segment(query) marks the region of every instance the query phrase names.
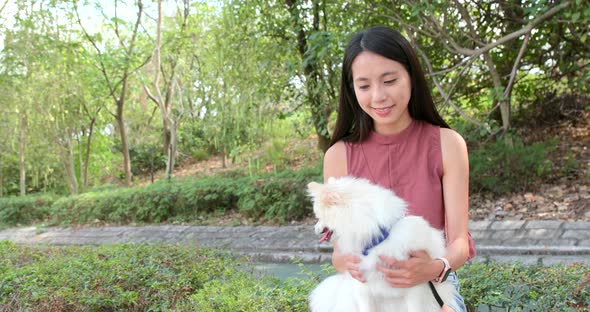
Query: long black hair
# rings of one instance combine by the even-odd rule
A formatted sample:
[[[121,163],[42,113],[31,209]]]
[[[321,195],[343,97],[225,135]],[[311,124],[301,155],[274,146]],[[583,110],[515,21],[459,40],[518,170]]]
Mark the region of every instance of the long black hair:
[[[420,120],[445,128],[449,128],[448,124],[444,121],[434,106],[431,93],[425,78],[424,73],[414,50],[408,41],[397,31],[384,27],[374,27],[355,34],[349,42],[345,50],[342,66],[342,72],[339,101],[339,109],[335,128],[330,142],[330,146],[341,140],[352,142],[361,142],[368,136],[373,129],[373,119],[361,109],[354,92],[352,74],[352,64],[355,58],[363,51],[369,51],[400,63],[405,67],[411,79],[411,95],[408,106],[409,114],[413,119]]]

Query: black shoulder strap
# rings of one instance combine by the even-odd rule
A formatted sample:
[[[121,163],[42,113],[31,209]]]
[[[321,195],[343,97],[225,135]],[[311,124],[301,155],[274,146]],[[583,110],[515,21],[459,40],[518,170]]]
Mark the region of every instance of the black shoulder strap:
[[[437,291],[432,282],[430,280],[428,283],[431,290],[434,296],[441,308],[443,307],[444,303]]]

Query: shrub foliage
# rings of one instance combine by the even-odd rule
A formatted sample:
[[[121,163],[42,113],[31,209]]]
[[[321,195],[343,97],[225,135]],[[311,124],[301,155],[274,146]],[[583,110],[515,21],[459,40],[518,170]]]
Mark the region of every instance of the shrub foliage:
[[[262,220],[276,221],[285,223],[292,220],[302,219],[311,213],[311,204],[306,194],[306,183],[320,180],[320,169],[304,169],[297,172],[285,172],[260,176],[247,176],[231,174],[193,179],[162,181],[143,187],[112,189],[84,193],[76,196],[57,198],[45,196],[17,198],[18,197],[0,198],[0,224],[12,225],[29,223],[36,220],[48,220],[50,224],[88,224],[98,221],[116,224],[141,223],[180,222],[195,222],[212,213],[240,212],[246,217]]]
[[[294,171],[290,171],[254,176],[234,172],[205,177],[157,182],[144,187],[99,189],[79,195],[59,198],[50,195],[0,198],[0,224],[11,226],[46,220],[51,224],[87,224],[99,221],[116,224],[174,222],[197,222],[204,219],[210,214],[224,214],[228,212],[238,212],[247,217],[262,221],[276,221],[283,223],[304,218],[311,214],[311,205],[306,193],[306,184],[312,181],[321,181],[321,169],[317,167]],[[491,142],[470,151],[470,189],[475,192],[483,191],[500,194],[512,191],[522,191],[550,174],[553,166],[547,155],[555,148],[555,142],[526,145],[517,136],[508,136],[501,140]]]
[[[484,144],[484,146],[469,152],[470,163],[470,190],[477,192],[488,192],[498,194],[504,194],[510,192],[524,191],[528,189],[538,181],[547,177],[553,171],[553,164],[548,156],[556,147],[556,142],[552,141],[542,142],[526,145],[519,137],[508,135],[502,139]]]
[[[326,273],[309,273],[303,278],[291,278],[283,281],[256,273],[245,259],[236,259],[228,253],[188,246],[131,244],[77,247],[21,246],[8,242],[0,242],[0,311],[241,311],[245,312],[272,311],[307,311],[307,296]],[[590,311],[590,275],[588,266],[580,265],[546,267],[536,266],[486,264],[465,265],[458,273],[462,284],[462,293],[470,311]]]
[[[458,273],[461,284],[461,293],[470,311],[590,311],[590,271],[588,266],[577,264],[566,266],[561,265],[545,267],[541,266],[527,266],[517,263],[513,264],[474,264],[463,266]]]
[[[52,206],[59,197],[52,195],[26,195],[28,196],[16,197],[12,197],[0,198],[0,224],[11,226],[22,224],[28,224],[34,222],[44,221],[49,215]]]

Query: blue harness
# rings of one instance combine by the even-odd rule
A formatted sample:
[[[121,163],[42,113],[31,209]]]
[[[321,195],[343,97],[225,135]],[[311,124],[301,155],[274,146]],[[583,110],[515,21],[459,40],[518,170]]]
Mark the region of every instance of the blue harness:
[[[363,248],[362,255],[367,256],[370,250],[371,249],[378,245],[388,238],[389,234],[389,230],[386,228],[382,226],[379,227],[380,231],[380,235],[377,236],[372,238],[368,245]]]

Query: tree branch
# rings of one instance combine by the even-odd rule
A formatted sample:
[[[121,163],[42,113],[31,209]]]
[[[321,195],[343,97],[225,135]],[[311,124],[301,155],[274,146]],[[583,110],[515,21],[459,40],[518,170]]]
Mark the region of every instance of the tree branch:
[[[504,43],[519,37],[525,34],[529,33],[538,25],[551,17],[570,5],[570,1],[566,1],[552,8],[540,16],[535,19],[530,23],[519,30],[505,36],[495,41],[475,50],[471,49],[464,48],[459,46],[453,41],[450,42],[453,46],[457,52],[468,56],[475,57],[480,55]]]
[[[530,35],[531,34],[527,33],[524,39],[516,59],[513,66],[508,84],[504,92],[504,97],[506,98],[510,96],[518,70],[519,64],[523,56],[529,41],[529,37]]]
[[[107,86],[109,90],[109,96],[113,97],[114,100],[117,101],[117,98],[115,94],[116,88],[111,81],[109,77],[103,60],[103,56],[102,52],[92,37],[91,37],[82,23],[80,18],[76,1],[74,1],[74,13],[75,11],[77,21],[81,28],[86,38],[91,44],[97,52],[99,61],[100,69],[105,79]],[[117,116],[107,109],[110,115]]]
[[[427,32],[425,27],[416,27],[406,22],[398,15],[399,14],[392,13],[396,15],[394,16],[381,13],[380,16],[383,17],[393,20],[402,25],[405,27],[409,28],[413,31],[425,36],[434,38],[438,37],[438,35],[434,33]],[[376,14],[376,10],[372,7],[368,9],[372,11]]]
[[[477,126],[480,127],[483,125],[477,121],[466,114],[457,106],[451,101],[450,97],[450,93],[448,94],[446,93],[441,85],[437,79],[435,75],[431,75],[433,81],[438,90],[444,98],[445,103],[449,104],[457,113],[468,121]],[[433,68],[426,54],[422,51],[418,45],[414,44],[415,48],[422,57],[423,58],[429,72],[433,74]]]
[[[5,8],[9,1],[10,0],[6,0],[2,6],[1,8],[0,6],[0,15],[4,10]]]
[[[465,63],[469,63],[473,61],[475,59],[471,58],[464,58],[458,63],[453,66],[452,67],[437,71],[438,72],[427,73],[426,76],[429,77],[435,75],[442,75],[453,71],[462,66],[464,66]]]

